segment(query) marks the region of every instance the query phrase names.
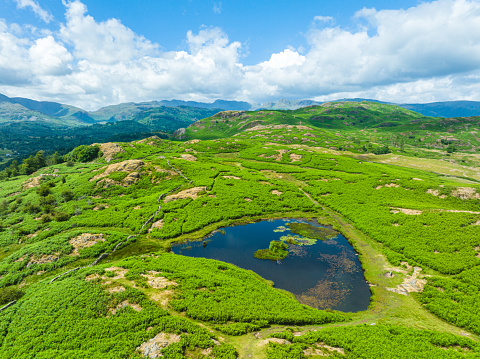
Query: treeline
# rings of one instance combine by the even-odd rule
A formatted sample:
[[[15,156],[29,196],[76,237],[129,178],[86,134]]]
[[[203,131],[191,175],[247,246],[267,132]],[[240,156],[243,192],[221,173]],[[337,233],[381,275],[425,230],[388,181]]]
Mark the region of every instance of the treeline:
[[[17,176],[18,175],[29,175],[38,170],[45,167],[65,162],[67,162],[67,165],[71,165],[75,162],[88,162],[93,160],[102,155],[98,146],[92,146],[82,145],[63,156],[56,152],[50,155],[46,155],[44,151],[38,151],[35,155],[31,155],[23,160],[20,165],[17,160],[13,160],[9,167],[0,172],[0,180]]]

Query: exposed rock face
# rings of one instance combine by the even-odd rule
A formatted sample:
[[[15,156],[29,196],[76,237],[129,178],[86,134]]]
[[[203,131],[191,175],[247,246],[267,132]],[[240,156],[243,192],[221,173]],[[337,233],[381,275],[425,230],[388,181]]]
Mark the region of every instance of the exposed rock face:
[[[180,140],[185,139],[186,136],[185,135],[186,129],[184,128],[179,128],[173,133],[173,137]]]
[[[420,267],[414,267],[414,271],[412,275],[407,275],[403,283],[394,288],[385,288],[389,291],[404,295],[408,295],[409,292],[421,292],[426,284],[426,280],[418,278],[420,273],[423,269]]]
[[[480,199],[480,194],[476,193],[476,189],[475,188],[467,187],[458,187],[456,190],[452,191],[451,195],[458,198],[465,200],[466,199]]]
[[[183,154],[182,153],[181,158],[188,161],[195,161],[198,159],[194,156],[189,154]]]
[[[96,181],[103,178],[105,179],[101,182],[105,188],[107,188],[113,185],[117,185],[119,184],[125,187],[127,187],[133,184],[139,180],[140,176],[139,172],[145,164],[142,160],[127,160],[121,162],[104,167],[105,169],[103,173],[97,175],[90,179],[90,182]],[[120,183],[109,178],[104,178],[115,172],[124,172],[128,174]]]
[[[70,255],[74,256],[79,255],[79,251],[84,248],[89,247],[94,245],[98,242],[101,241],[105,241],[104,234],[102,233],[98,234],[84,233],[82,234],[69,240],[69,242],[74,248],[74,249]]]
[[[143,144],[145,143],[149,145],[153,145],[155,144],[154,140],[158,140],[161,139],[157,136],[156,135],[134,142],[138,144]]]
[[[42,264],[56,262],[59,258],[59,253],[55,253],[53,254],[49,254],[41,256],[43,257],[38,258],[34,257],[30,259],[29,263],[27,264],[27,268],[31,266],[33,264]]]
[[[181,199],[187,198],[191,198],[194,200],[199,197],[198,196],[198,192],[199,193],[206,190],[206,187],[195,187],[193,188],[187,189],[176,194],[173,194],[166,197],[164,201],[165,203],[176,200]]]
[[[155,222],[154,222],[149,230],[149,232],[151,232],[155,229],[160,229],[162,228],[164,224],[164,220],[163,219]]]
[[[165,333],[161,332],[153,338],[142,344],[137,348],[144,357],[153,358],[158,358],[162,357],[161,350],[169,345],[169,344],[179,342],[181,338],[175,334]]]
[[[39,176],[35,177],[29,179],[23,183],[23,190],[26,190],[30,188],[38,187],[40,186],[43,179],[50,177],[59,177],[59,175],[57,174],[40,174]]]
[[[100,150],[103,154],[103,156],[101,156],[107,161],[105,162],[110,162],[115,156],[116,154],[121,153],[125,153],[126,151],[119,145],[115,143],[104,143],[102,144],[92,144],[92,146],[96,145],[100,145]]]

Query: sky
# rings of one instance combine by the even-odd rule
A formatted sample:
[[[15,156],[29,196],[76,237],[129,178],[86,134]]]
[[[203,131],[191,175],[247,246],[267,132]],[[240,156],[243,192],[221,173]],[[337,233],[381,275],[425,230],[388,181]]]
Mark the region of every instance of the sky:
[[[399,1],[395,0],[352,0],[348,1],[226,0],[0,0],[0,93],[8,96],[66,103],[90,110],[113,104],[168,99],[176,99],[212,102],[217,99],[234,100],[261,103],[285,98],[290,100],[309,99],[320,101],[359,97],[399,103],[420,103],[455,100],[480,100],[480,0]]]

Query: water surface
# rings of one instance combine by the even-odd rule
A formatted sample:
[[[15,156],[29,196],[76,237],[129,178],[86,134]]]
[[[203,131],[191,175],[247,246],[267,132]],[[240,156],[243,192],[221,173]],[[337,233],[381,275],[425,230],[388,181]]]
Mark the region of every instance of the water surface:
[[[370,301],[371,291],[366,281],[358,257],[352,247],[345,238],[340,234],[334,238],[326,241],[317,240],[314,245],[289,245],[289,255],[279,262],[254,258],[255,251],[259,249],[267,249],[271,240],[278,240],[283,236],[291,234],[286,224],[290,222],[304,222],[319,226],[316,221],[292,219],[280,219],[224,228],[205,239],[207,243],[205,248],[201,242],[187,242],[173,247],[173,253],[194,257],[200,257],[219,260],[237,265],[242,268],[252,270],[264,278],[273,281],[276,287],[286,290],[294,294],[299,302],[321,309],[327,308],[349,312],[355,312],[367,309]]]

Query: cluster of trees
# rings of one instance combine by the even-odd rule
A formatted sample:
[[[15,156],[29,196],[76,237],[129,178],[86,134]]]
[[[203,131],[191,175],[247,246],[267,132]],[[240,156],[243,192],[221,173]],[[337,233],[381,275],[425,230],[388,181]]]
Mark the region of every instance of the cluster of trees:
[[[22,174],[25,175],[29,175],[41,168],[51,165],[54,165],[63,162],[63,158],[56,151],[54,154],[47,156],[44,151],[38,151],[34,156],[32,155],[22,161],[21,165],[14,159],[8,168],[0,172],[0,180],[7,178],[14,177]]]

